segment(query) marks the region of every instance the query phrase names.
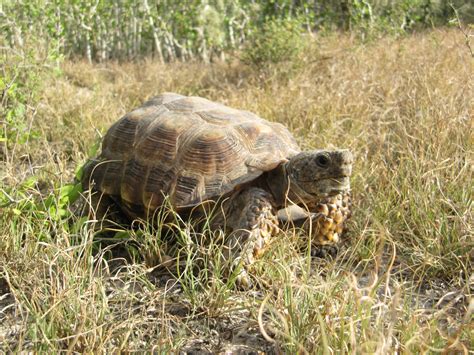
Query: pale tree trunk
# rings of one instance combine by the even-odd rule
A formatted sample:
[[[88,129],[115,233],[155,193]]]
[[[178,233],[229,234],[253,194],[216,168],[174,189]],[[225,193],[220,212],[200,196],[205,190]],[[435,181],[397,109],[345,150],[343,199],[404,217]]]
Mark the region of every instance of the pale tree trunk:
[[[163,55],[161,47],[161,44],[158,35],[150,9],[149,5],[147,0],[143,0],[144,7],[147,14],[149,23],[152,29],[155,46],[156,51],[159,59],[161,63],[164,63]]]

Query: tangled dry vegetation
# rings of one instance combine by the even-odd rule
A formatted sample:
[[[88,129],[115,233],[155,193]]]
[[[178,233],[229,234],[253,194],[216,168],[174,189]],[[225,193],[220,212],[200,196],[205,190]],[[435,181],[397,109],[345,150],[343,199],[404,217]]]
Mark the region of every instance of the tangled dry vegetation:
[[[31,128],[41,133],[27,144],[3,149],[0,187],[11,197],[11,204],[2,208],[0,222],[0,351],[36,350],[52,352],[66,350],[82,352],[151,350],[160,351],[201,351],[221,352],[227,350],[305,353],[467,352],[474,349],[473,200],[473,146],[474,62],[464,44],[462,34],[444,29],[397,39],[387,38],[363,44],[343,35],[313,39],[311,47],[297,62],[256,70],[235,61],[207,65],[196,63],[159,64],[152,62],[94,65],[78,62],[65,62],[59,75],[49,77],[42,90],[40,104],[32,116]],[[356,156],[353,180],[354,212],[342,250],[334,260],[314,260],[296,249],[298,235],[283,232],[255,267],[256,289],[245,292],[234,289],[222,276],[217,260],[219,245],[199,243],[200,238],[212,233],[183,225],[173,261],[159,258],[164,243],[149,226],[116,233],[116,237],[106,243],[93,234],[94,221],[55,218],[52,214],[19,207],[21,201],[61,201],[61,188],[73,180],[75,169],[84,162],[95,143],[113,121],[154,94],[166,91],[204,96],[287,125],[304,148],[349,147]],[[117,256],[116,248],[126,249],[133,259]]]

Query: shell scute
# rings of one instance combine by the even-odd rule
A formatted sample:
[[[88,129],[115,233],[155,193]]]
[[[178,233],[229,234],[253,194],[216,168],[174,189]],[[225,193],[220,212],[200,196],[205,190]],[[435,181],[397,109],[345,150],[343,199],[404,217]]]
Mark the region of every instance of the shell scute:
[[[181,112],[193,113],[195,112],[206,111],[214,109],[227,109],[224,105],[202,98],[198,97],[194,97],[184,97],[180,99],[176,100],[170,101],[164,104],[170,111]]]
[[[181,136],[190,130],[193,126],[197,125],[199,118],[195,118],[172,112],[165,112],[154,120],[150,122],[137,139],[135,146],[135,155],[141,159],[146,160],[150,162],[157,161],[164,165],[169,166],[173,164],[177,156],[178,148],[182,140]]]
[[[96,166],[96,169],[99,169],[98,175],[102,176],[100,183],[98,181],[101,191],[109,195],[118,195],[120,192],[120,185],[115,184],[117,180],[121,179],[122,173],[122,160],[111,160],[102,162]]]
[[[173,169],[168,169],[164,167],[160,164],[161,165],[152,166],[149,171],[147,177],[143,191],[143,205],[148,207],[151,209],[155,209],[162,205],[164,201],[166,195],[168,191],[173,191],[176,184],[176,171]]]
[[[141,163],[134,159],[129,159],[124,165],[123,175],[121,181],[121,185],[120,194],[121,198],[129,203],[134,204],[142,204],[142,193],[148,170],[148,168],[145,164]]]
[[[205,194],[205,184],[203,176],[193,176],[179,175],[177,181],[174,194],[172,197],[172,202],[177,206],[185,206],[190,205],[190,201],[200,201]]]
[[[191,171],[197,174],[201,174],[212,178],[217,175],[225,175],[229,173],[236,164],[242,163],[243,159],[242,148],[235,136],[226,129],[219,128],[208,129],[208,126],[195,131],[193,135],[183,147],[177,163],[179,166],[184,167],[187,171]]]
[[[155,106],[155,107],[164,105],[164,104],[177,100],[187,97],[182,95],[174,93],[166,92],[167,93],[163,93],[158,96],[153,97],[147,101],[142,105],[142,107],[151,106]]]

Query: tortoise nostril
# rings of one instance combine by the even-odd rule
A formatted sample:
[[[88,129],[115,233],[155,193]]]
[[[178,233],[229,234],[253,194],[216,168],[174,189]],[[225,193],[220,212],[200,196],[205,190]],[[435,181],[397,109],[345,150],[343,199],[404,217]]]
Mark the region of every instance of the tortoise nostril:
[[[330,162],[330,158],[326,155],[320,154],[322,155],[318,155],[315,160],[316,163],[319,167],[326,168],[328,167]]]

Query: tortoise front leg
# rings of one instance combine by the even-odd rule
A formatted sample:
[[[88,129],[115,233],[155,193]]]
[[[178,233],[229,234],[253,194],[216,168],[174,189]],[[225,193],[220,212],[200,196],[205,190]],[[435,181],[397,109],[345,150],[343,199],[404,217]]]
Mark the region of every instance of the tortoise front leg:
[[[339,240],[338,236],[323,227],[328,222],[326,217],[322,212],[315,213],[307,211],[295,205],[292,205],[278,212],[278,216],[281,223],[290,229],[301,230],[303,239],[297,244],[304,249],[310,242],[311,255],[317,257],[324,257],[328,255],[334,257],[337,253],[337,244]]]
[[[243,268],[237,277],[237,284],[241,287],[247,288],[251,285],[247,272],[248,267],[263,253],[265,247],[273,236],[279,231],[277,218],[272,195],[261,188],[252,187],[242,192],[231,201],[230,215],[226,224],[233,230],[227,240],[226,245],[229,251],[228,255],[232,258],[234,265],[241,264]]]
[[[279,212],[279,216],[284,220],[291,223],[292,226],[303,229],[307,235],[311,238],[311,255],[319,257],[323,257],[327,255],[335,256],[337,252],[337,246],[344,231],[344,226],[346,221],[350,216],[350,192],[348,191],[337,195],[324,198],[307,205],[309,212],[296,206],[292,206]]]

